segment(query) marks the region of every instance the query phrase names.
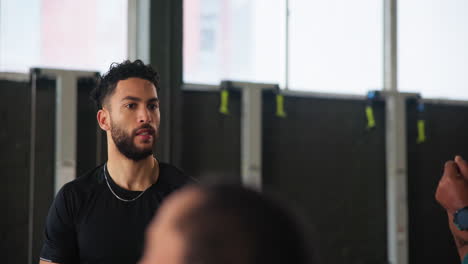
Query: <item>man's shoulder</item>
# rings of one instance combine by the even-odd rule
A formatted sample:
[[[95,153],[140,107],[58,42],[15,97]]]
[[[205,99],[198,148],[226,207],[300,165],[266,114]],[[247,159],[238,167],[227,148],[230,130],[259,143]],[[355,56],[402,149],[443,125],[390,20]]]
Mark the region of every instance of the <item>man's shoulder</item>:
[[[101,174],[103,166],[104,165],[100,165],[84,173],[73,180],[65,184],[62,188],[62,192],[67,193],[80,193],[92,190],[94,186],[98,185],[103,182],[102,176]]]
[[[196,180],[185,173],[184,171],[177,167],[171,164],[162,162],[160,164],[160,180],[176,188],[181,187],[187,184],[196,183]]]
[[[87,199],[92,196],[93,193],[100,189],[100,178],[101,176],[99,172],[102,166],[98,166],[75,179],[63,185],[62,187],[56,195],[53,203],[55,207],[64,212],[70,216],[76,216],[76,212],[79,211],[83,204],[86,204]]]

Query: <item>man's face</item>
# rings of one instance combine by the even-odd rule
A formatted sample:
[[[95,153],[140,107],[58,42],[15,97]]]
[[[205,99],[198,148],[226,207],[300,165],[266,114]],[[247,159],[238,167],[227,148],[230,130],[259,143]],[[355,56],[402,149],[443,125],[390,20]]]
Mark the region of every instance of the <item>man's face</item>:
[[[128,79],[119,81],[114,92],[109,98],[110,126],[110,132],[113,140],[118,149],[123,155],[132,160],[138,161],[152,155],[153,149],[159,134],[160,115],[158,98],[156,88],[150,81],[138,78],[130,78]]]

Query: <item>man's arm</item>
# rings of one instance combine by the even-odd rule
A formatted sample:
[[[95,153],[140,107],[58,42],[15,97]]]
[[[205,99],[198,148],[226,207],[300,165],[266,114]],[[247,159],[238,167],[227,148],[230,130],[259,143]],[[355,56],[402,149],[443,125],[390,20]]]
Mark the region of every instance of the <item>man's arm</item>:
[[[74,223],[74,213],[73,194],[68,185],[65,185],[57,194],[49,210],[46,221],[44,233],[44,242],[39,257],[40,257],[39,264],[70,263],[79,260],[77,245],[76,233]]]
[[[461,261],[468,253],[468,231],[461,231],[454,223],[453,218],[456,211],[465,207],[468,206],[468,163],[458,156],[457,155],[455,162],[451,161],[446,162],[443,175],[438,185],[435,196],[437,201],[447,210],[449,229],[451,230]]]

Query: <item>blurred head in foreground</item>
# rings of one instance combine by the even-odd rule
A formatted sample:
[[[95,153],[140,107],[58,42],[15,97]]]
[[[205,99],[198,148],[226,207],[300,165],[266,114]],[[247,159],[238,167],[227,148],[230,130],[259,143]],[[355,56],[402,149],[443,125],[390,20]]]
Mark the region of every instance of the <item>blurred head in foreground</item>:
[[[173,264],[259,264],[292,263],[297,264],[312,263],[305,231],[300,226],[294,216],[278,203],[255,191],[238,186],[230,185],[214,185],[210,186],[194,186],[185,188],[168,198],[160,209],[147,231],[145,251],[139,264],[152,264],[156,263]]]

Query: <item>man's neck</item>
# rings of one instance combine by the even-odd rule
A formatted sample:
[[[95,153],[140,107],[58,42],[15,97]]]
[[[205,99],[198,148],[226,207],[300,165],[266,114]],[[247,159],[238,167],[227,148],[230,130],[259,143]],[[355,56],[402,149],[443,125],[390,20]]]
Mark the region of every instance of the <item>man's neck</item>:
[[[139,161],[134,161],[127,158],[119,152],[118,153],[110,151],[108,156],[107,167],[109,175],[116,184],[125,189],[133,191],[144,191],[157,181],[159,174],[159,165],[156,159],[151,155],[144,159]]]

